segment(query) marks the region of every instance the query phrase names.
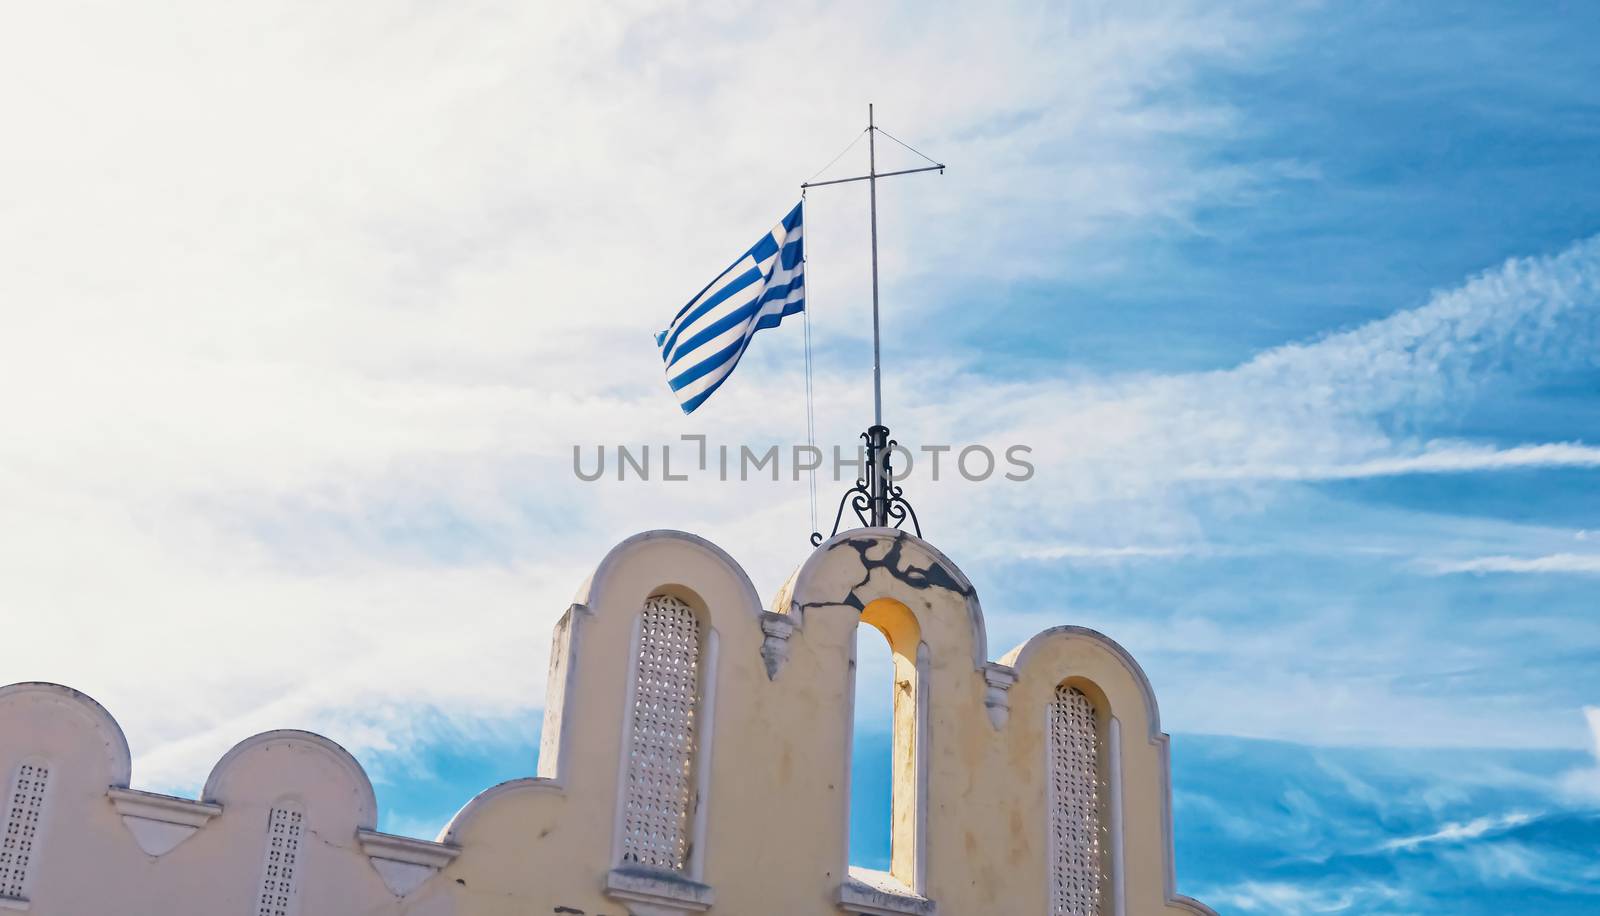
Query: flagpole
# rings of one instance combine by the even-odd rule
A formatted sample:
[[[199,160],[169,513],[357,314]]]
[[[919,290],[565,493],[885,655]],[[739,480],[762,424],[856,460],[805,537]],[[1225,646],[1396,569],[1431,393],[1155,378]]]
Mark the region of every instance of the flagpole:
[[[876,172],[875,141],[877,132],[873,105],[869,102],[869,122],[866,130],[869,141],[869,170],[867,175],[801,184],[801,189],[866,180],[869,186],[872,290],[874,423],[862,436],[866,443],[863,474],[841,500],[832,530],[837,534],[847,505],[863,524],[873,527],[897,527],[908,518],[920,537],[920,524],[913,509],[905,499],[901,488],[895,485],[891,463],[891,452],[898,445],[889,438],[890,430],[883,424],[881,345],[876,183],[879,178],[933,171],[943,172],[945,166],[908,147],[914,153],[930,162],[930,166],[880,173]],[[812,545],[819,545],[824,538],[820,531],[814,531],[811,537]],[[886,133],[888,137],[903,146],[903,142]]]
[[[868,175],[870,210],[873,324],[873,338],[874,424],[868,435],[868,459],[877,472],[868,476],[872,484],[870,496],[870,522],[873,527],[885,527],[888,523],[888,486],[887,447],[888,431],[882,421],[880,322],[876,204],[875,129],[873,104],[869,102],[869,171]]]
[[[882,427],[881,367],[877,228],[876,209],[875,127],[872,103],[869,103],[869,123],[868,128],[869,150],[869,187],[871,240],[873,331],[874,425]],[[874,494],[874,524],[882,524],[876,505],[878,494]]]

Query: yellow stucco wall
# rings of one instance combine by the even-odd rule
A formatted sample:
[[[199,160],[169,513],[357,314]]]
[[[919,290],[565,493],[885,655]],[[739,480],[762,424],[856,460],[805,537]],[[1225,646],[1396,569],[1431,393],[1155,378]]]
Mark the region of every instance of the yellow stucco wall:
[[[110,913],[250,913],[260,867],[266,812],[278,797],[301,799],[320,842],[311,847],[299,916],[346,913],[499,916],[557,913],[611,916],[688,912],[609,896],[634,633],[646,597],[665,591],[687,600],[702,617],[714,708],[701,707],[704,833],[695,847],[693,879],[714,893],[713,914],[837,914],[846,863],[855,632],[865,608],[889,637],[911,691],[895,713],[898,739],[894,873],[913,912],[918,891],[943,914],[1047,914],[1049,877],[1046,816],[1045,712],[1057,685],[1071,678],[1097,700],[1107,737],[1120,733],[1122,914],[1209,913],[1172,890],[1166,746],[1147,681],[1127,653],[1100,634],[1071,627],[1053,628],[991,663],[978,597],[964,576],[932,546],[897,531],[870,529],[842,534],[815,551],[766,608],[741,569],[718,547],[679,532],[651,532],[631,538],[607,555],[562,620],[554,650],[540,775],[490,788],[464,808],[439,839],[452,862],[402,898],[383,884],[356,837],[376,820],[365,775],[332,743],[303,733],[279,733],[246,742],[218,766],[206,793],[223,811],[170,853],[152,857],[134,845],[105,795],[105,786],[126,785],[126,746],[107,715],[58,687],[0,692],[0,780],[31,753],[63,759],[62,795],[34,885],[30,912],[70,916]],[[73,879],[87,861],[106,879],[93,888]]]

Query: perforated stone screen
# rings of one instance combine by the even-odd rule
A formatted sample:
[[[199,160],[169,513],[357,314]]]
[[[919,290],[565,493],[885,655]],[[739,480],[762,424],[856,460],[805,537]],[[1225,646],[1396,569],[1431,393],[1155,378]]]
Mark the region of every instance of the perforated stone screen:
[[[23,899],[29,867],[36,853],[37,840],[43,817],[47,787],[50,774],[48,765],[36,763],[23,763],[17,772],[6,812],[5,833],[0,839],[0,897]]]
[[[302,843],[303,813],[296,805],[285,805],[271,809],[258,905],[255,916],[292,916],[296,911],[299,881],[299,859]]]
[[[1050,780],[1048,786],[1053,874],[1051,916],[1100,916],[1102,878],[1102,857],[1099,772],[1098,765],[1099,744],[1093,704],[1081,690],[1064,685],[1058,687],[1049,712]]]
[[[672,596],[658,595],[647,598],[642,617],[633,704],[622,841],[622,862],[680,871],[686,866],[694,788],[693,778],[701,639],[701,625],[691,606]]]

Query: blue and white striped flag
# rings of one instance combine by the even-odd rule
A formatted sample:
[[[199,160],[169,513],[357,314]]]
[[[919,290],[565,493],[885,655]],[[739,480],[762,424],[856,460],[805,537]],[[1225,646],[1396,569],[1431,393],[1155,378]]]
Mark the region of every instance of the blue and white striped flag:
[[[669,327],[656,335],[670,385],[686,415],[693,412],[730,376],[757,330],[777,326],[784,317],[804,310],[802,218],[802,206],[798,203],[783,220],[680,310]]]

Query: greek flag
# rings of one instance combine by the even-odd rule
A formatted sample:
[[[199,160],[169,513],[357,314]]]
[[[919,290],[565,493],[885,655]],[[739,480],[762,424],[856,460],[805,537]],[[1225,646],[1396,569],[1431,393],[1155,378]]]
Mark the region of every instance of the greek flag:
[[[656,335],[670,386],[685,414],[692,413],[730,376],[757,331],[778,325],[784,317],[804,311],[802,206],[798,203],[783,220],[679,311],[668,328]]]

